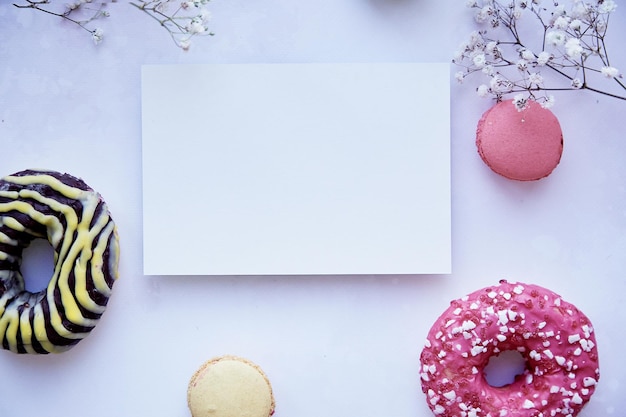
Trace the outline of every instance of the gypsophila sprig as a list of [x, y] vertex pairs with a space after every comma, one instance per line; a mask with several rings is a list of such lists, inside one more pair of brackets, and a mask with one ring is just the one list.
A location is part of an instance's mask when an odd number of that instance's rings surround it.
[[[141, 11], [158, 22], [158, 24], [168, 32], [175, 45], [186, 51], [190, 48], [192, 38], [204, 35], [213, 35], [208, 26], [211, 15], [207, 7], [209, 0], [182, 1], [178, 0], [137, 0], [128, 4]], [[109, 3], [116, 3], [118, 0], [72, 0], [68, 3], [57, 0], [24, 0], [24, 3], [14, 3], [15, 6], [21, 9], [33, 9], [65, 20], [75, 24], [89, 33], [93, 41], [96, 45], [102, 42], [104, 38], [104, 30], [95, 24], [97, 20], [111, 16], [106, 7]]]
[[[514, 105], [520, 110], [524, 109], [530, 100], [535, 100], [547, 109], [556, 102], [552, 92], [557, 91], [584, 89], [625, 101], [626, 96], [613, 90], [626, 91], [622, 71], [612, 66], [606, 46], [609, 18], [618, 6], [614, 0], [556, 0], [546, 1], [547, 6], [540, 0], [467, 0], [466, 5], [473, 10], [475, 20], [480, 29], [471, 33], [469, 39], [462, 43], [452, 62], [464, 68], [454, 76], [461, 83], [474, 74], [481, 76], [484, 81], [475, 90], [480, 97], [492, 97], [500, 101], [506, 96], [512, 95]], [[548, 85], [548, 75], [551, 82], [556, 79], [555, 85]], [[605, 86], [606, 81], [614, 85]]]
[[93, 3], [92, 0], [76, 0], [62, 5], [52, 4], [51, 0], [26, 0], [26, 2], [21, 4], [14, 4], [14, 6], [24, 9], [32, 9], [40, 11], [46, 14], [61, 18], [75, 24], [89, 33], [93, 41], [97, 45], [102, 41], [104, 34], [103, 28], [97, 27], [91, 27], [93, 22], [99, 19], [109, 17], [109, 13], [105, 10], [106, 2]]
[[207, 35], [215, 35], [209, 29], [208, 25], [211, 15], [206, 6], [210, 0], [181, 1], [179, 0], [159, 0], [155, 1], [145, 0], [130, 3], [154, 19], [163, 27], [168, 31], [172, 39], [176, 45], [184, 50], [188, 50], [190, 46], [193, 37]]

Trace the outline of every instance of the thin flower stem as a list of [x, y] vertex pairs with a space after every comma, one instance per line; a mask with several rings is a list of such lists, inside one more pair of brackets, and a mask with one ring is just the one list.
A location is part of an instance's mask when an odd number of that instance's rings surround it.
[[[128, 4], [144, 13], [154, 20], [167, 31], [175, 45], [185, 50], [189, 49], [191, 39], [199, 35], [213, 35], [213, 32], [209, 31], [208, 24], [211, 15], [205, 6], [210, 0], [129, 0]], [[106, 4], [118, 0], [98, 0], [99, 9], [90, 8], [91, 0], [83, 1], [72, 1], [64, 7], [62, 11], [55, 11], [55, 7], [49, 6], [54, 0], [21, 0], [22, 4], [17, 3], [12, 4], [19, 9], [31, 9], [40, 11], [46, 14], [61, 18], [79, 26], [92, 35], [93, 40], [97, 44], [102, 40], [103, 30], [99, 28], [90, 28], [92, 22], [102, 17], [108, 17], [109, 13], [103, 10]], [[83, 20], [75, 18], [81, 15], [81, 10], [92, 15]], [[55, 1], [55, 5], [61, 4], [61, 0]], [[171, 12], [167, 9], [171, 7]]]
[[[516, 94], [513, 102], [525, 107], [528, 98], [539, 101], [545, 106], [552, 105], [554, 98], [547, 93], [558, 91], [587, 90], [606, 96], [626, 101], [626, 95], [602, 87], [602, 82], [591, 75], [597, 74], [626, 91], [626, 84], [620, 71], [612, 66], [607, 49], [606, 38], [610, 15], [617, 7], [615, 0], [604, 0], [600, 1], [580, 0], [566, 6], [557, 1], [551, 2], [555, 10], [548, 10], [549, 6], [540, 6], [533, 1], [517, 0], [479, 0], [468, 3], [476, 11], [475, 20], [484, 27], [473, 33], [468, 42], [464, 43], [453, 61], [464, 68], [464, 72], [458, 72], [455, 77], [461, 82], [471, 74], [485, 74], [490, 83], [480, 85], [476, 92], [481, 96], [492, 95], [501, 100], [506, 94]], [[532, 33], [521, 29], [530, 20], [521, 17], [527, 12], [538, 20], [541, 28], [541, 49], [537, 52], [526, 46], [535, 43], [528, 39], [523, 39], [523, 34]], [[544, 85], [545, 81], [541, 74], [544, 70], [553, 72], [569, 81], [571, 87], [553, 87]]]
[[24, 9], [28, 8], [37, 10], [45, 13], [51, 15], [64, 19], [77, 25], [88, 32], [93, 34], [93, 31], [85, 27], [85, 22], [78, 21], [69, 17], [71, 10], [69, 10], [64, 13], [58, 13], [45, 9], [40, 6], [43, 4], [48, 4], [48, 1], [43, 0], [39, 1], [25, 0], [30, 4], [26, 5], [12, 4], [18, 8]]

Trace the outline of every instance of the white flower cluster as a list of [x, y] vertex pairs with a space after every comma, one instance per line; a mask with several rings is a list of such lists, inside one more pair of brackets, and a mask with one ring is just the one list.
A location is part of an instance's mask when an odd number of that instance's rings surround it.
[[[626, 97], [598, 89], [590, 85], [593, 75], [600, 75], [615, 82], [620, 87], [626, 91], [622, 73], [611, 65], [605, 43], [609, 17], [618, 7], [614, 0], [549, 0], [551, 8], [542, 5], [542, 0], [467, 0], [466, 5], [475, 11], [474, 17], [480, 29], [471, 33], [469, 39], [462, 43], [452, 61], [465, 69], [456, 73], [456, 79], [461, 83], [471, 74], [477, 73], [487, 77], [488, 81], [479, 85], [476, 91], [480, 97], [494, 97], [500, 101], [507, 94], [514, 95], [513, 102], [519, 111], [525, 108], [530, 100], [535, 100], [547, 109], [555, 103], [551, 91], [586, 89], [624, 100]], [[547, 88], [545, 77], [547, 71], [566, 78], [567, 84]], [[523, 34], [539, 34], [539, 39], [523, 39]], [[534, 31], [522, 26], [533, 24], [539, 22]]]
[[[130, 5], [142, 11], [151, 17], [167, 30], [175, 44], [184, 50], [189, 50], [191, 43], [191, 39], [198, 35], [213, 35], [208, 26], [211, 15], [206, 6], [210, 0], [195, 0], [191, 1], [171, 0], [138, 0], [129, 2]], [[94, 27], [93, 22], [99, 19], [110, 16], [109, 12], [105, 9], [108, 3], [113, 3], [118, 0], [72, 0], [68, 3], [60, 3], [64, 0], [24, 0], [19, 4], [14, 4], [17, 8], [39, 10], [49, 15], [53, 15], [71, 22], [77, 25], [88, 32], [96, 45], [102, 42], [104, 37], [104, 30], [100, 27]]]
[[138, 1], [129, 3], [146, 13], [157, 21], [163, 27], [168, 31], [172, 39], [176, 45], [184, 50], [188, 50], [191, 45], [191, 39], [196, 36], [201, 35], [214, 35], [209, 29], [208, 24], [211, 18], [211, 13], [206, 7], [210, 0], [196, 0], [190, 1], [170, 0], [140, 0]]
[[106, 1], [93, 3], [93, 0], [75, 0], [64, 4], [59, 7], [55, 7], [51, 0], [26, 0], [21, 4], [14, 4], [15, 7], [26, 9], [26, 8], [38, 10], [50, 15], [60, 17], [77, 25], [91, 34], [92, 39], [97, 46], [103, 39], [104, 31], [101, 27], [90, 28], [92, 22], [100, 18], [109, 17], [109, 13], [104, 9], [107, 3]]

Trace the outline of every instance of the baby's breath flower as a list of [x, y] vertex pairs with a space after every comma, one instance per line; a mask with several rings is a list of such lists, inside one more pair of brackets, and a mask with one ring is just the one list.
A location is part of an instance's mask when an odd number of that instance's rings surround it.
[[555, 102], [555, 97], [552, 95], [548, 95], [550, 96], [546, 96], [544, 100], [541, 103], [541, 107], [545, 108], [546, 109], [552, 108]]
[[[129, 4], [156, 20], [160, 25], [168, 31], [175, 44], [185, 50], [189, 48], [190, 38], [196, 35], [212, 34], [207, 25], [211, 17], [210, 12], [204, 7], [210, 0], [194, 0], [190, 1], [172, 0], [129, 0]], [[34, 9], [56, 17], [64, 19], [80, 27], [90, 34], [92, 40], [96, 45], [102, 42], [105, 31], [100, 27], [92, 27], [93, 21], [111, 16], [109, 11], [104, 8], [109, 4], [118, 0], [73, 0], [65, 4], [60, 4], [62, 0], [15, 0], [14, 6], [23, 9]]]
[[496, 94], [510, 93], [513, 88], [513, 83], [497, 74], [491, 78], [490, 83], [490, 90]]
[[570, 24], [570, 18], [567, 16], [558, 16], [555, 20], [553, 24], [554, 29], [564, 30], [568, 28]]
[[497, 55], [498, 53], [498, 43], [495, 41], [491, 41], [487, 43], [485, 49], [486, 52], [493, 55]]
[[463, 71], [459, 71], [455, 73], [455, 78], [457, 82], [462, 83], [465, 77], [465, 73]]
[[620, 74], [619, 70], [617, 68], [609, 66], [605, 66], [601, 68], [601, 72], [605, 77], [610, 78], [614, 78], [619, 76]]
[[570, 12], [570, 16], [574, 19], [589, 20], [590, 15], [589, 14], [591, 8], [586, 4], [581, 1], [576, 0]]
[[493, 65], [486, 65], [482, 68], [481, 72], [489, 76], [493, 76], [494, 72], [494, 68]]
[[558, 30], [553, 30], [546, 33], [546, 42], [551, 45], [557, 47], [555, 46], [560, 46], [564, 44], [566, 40], [566, 36], [565, 32]]
[[534, 54], [531, 50], [527, 49], [523, 49], [520, 54], [522, 59], [526, 60], [527, 61], [531, 61], [535, 59], [535, 55]]
[[101, 28], [97, 28], [92, 31], [92, 37], [94, 44], [98, 44], [103, 40], [104, 32]]
[[520, 93], [521, 94], [516, 94], [513, 99], [513, 103], [519, 112], [523, 110], [527, 107], [528, 103], [528, 99], [525, 95]]
[[475, 16], [475, 20], [479, 23], [483, 23], [489, 20], [493, 13], [493, 10], [491, 6], [487, 5], [488, 6], [484, 6], [481, 10], [477, 12]]
[[606, 14], [611, 13], [616, 10], [617, 6], [617, 4], [612, 0], [602, 0], [604, 1], [599, 1], [598, 12], [602, 14]]
[[555, 0], [555, 8], [552, 14], [555, 19], [559, 17], [560, 16], [565, 16], [567, 13], [566, 9], [564, 4], [558, 4]]
[[583, 47], [582, 47], [579, 39], [577, 38], [570, 38], [566, 41], [565, 45], [565, 49], [566, 53], [570, 58], [575, 59], [579, 58], [582, 55], [583, 51]]
[[194, 21], [196, 20], [192, 21], [187, 25], [185, 29], [191, 34], [199, 34], [203, 33], [207, 31], [207, 28], [199, 21]]
[[595, 25], [594, 27], [597, 33], [605, 34], [607, 27], [607, 21], [603, 19], [597, 19], [594, 21]]
[[198, 16], [202, 23], [206, 24], [211, 18], [212, 16], [211, 12], [204, 8], [203, 7], [200, 11], [200, 13]]
[[179, 47], [185, 51], [188, 51], [191, 45], [191, 43], [189, 39], [184, 39], [179, 42]]
[[473, 64], [478, 68], [481, 68], [485, 66], [486, 62], [487, 62], [486, 57], [484, 53], [479, 53], [474, 56], [472, 62], [473, 60]]
[[[465, 82], [471, 76], [475, 75], [489, 80], [479, 84], [476, 93], [481, 97], [492, 96], [500, 101], [506, 95], [515, 95], [516, 106], [523, 109], [531, 99], [537, 101], [547, 108], [554, 104], [554, 96], [542, 96], [539, 91], [587, 89], [626, 101], [626, 95], [619, 95], [589, 84], [591, 74], [596, 73], [614, 81], [620, 87], [626, 91], [626, 84], [621, 73], [609, 64], [605, 41], [609, 19], [607, 14], [614, 12], [617, 6], [615, 0], [576, 0], [543, 2], [539, 0], [466, 0], [466, 5], [474, 10], [474, 18], [480, 25], [460, 47], [454, 56], [454, 63], [464, 68], [456, 76], [457, 80]], [[518, 19], [523, 15], [537, 17], [544, 31], [535, 31], [535, 27], [522, 27], [528, 19]], [[556, 82], [556, 86], [546, 86], [549, 80], [553, 83], [553, 78], [545, 77], [545, 72], [563, 76], [567, 81]], [[539, 39], [524, 39], [536, 33]], [[541, 50], [532, 49], [540, 44]]]
[[474, 49], [481, 44], [483, 38], [482, 37], [479, 31], [472, 31], [470, 35], [469, 40], [467, 43], [466, 47], [470, 49]]
[[481, 84], [477, 89], [476, 91], [478, 95], [478, 96], [483, 98], [487, 96], [489, 93], [489, 88], [487, 85], [483, 84]]
[[543, 66], [547, 64], [550, 60], [552, 56], [551, 54], [545, 51], [541, 51], [543, 52], [540, 52], [537, 58], [537, 63], [539, 66]]
[[534, 72], [534, 73], [529, 74], [528, 80], [529, 84], [536, 86], [539, 86], [543, 84], [543, 77], [538, 73]]
[[578, 19], [575, 19], [571, 21], [569, 25], [569, 28], [574, 31], [581, 31], [582, 25], [583, 27], [583, 23], [582, 21]]

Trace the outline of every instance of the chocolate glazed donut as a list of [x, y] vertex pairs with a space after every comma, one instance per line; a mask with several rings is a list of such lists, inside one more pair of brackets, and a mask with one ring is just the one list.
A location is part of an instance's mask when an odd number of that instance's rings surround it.
[[[52, 171], [25, 170], [0, 179], [0, 339], [3, 348], [18, 353], [58, 353], [68, 350], [89, 334], [104, 312], [118, 274], [119, 245], [116, 227], [102, 198], [79, 178]], [[20, 269], [23, 249], [37, 238], [46, 239], [54, 250], [54, 270], [46, 289], [34, 293], [26, 290]]]

